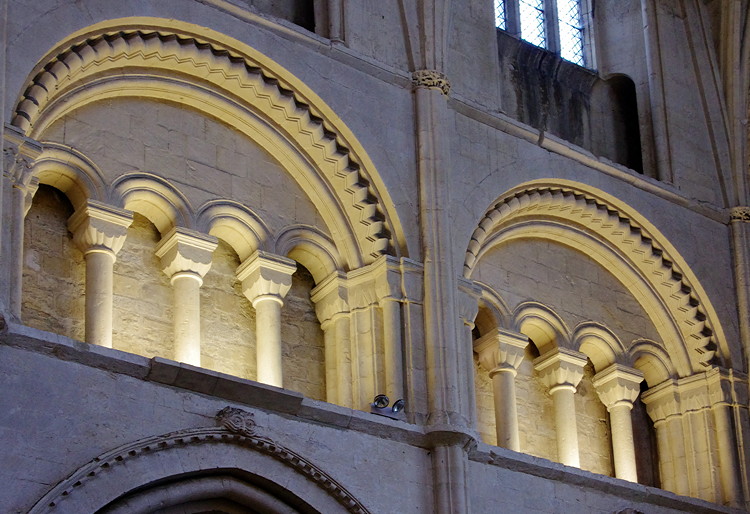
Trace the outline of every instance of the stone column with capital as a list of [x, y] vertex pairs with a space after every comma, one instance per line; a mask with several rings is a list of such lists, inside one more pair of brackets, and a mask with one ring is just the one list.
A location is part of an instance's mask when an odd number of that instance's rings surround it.
[[113, 273], [116, 255], [123, 246], [128, 228], [133, 220], [132, 212], [110, 206], [90, 199], [86, 204], [78, 209], [68, 220], [68, 227], [73, 235], [73, 241], [84, 255], [86, 267], [85, 304], [85, 340], [88, 343], [112, 348], [113, 302]]
[[637, 483], [637, 471], [631, 412], [633, 404], [640, 392], [640, 385], [643, 380], [643, 373], [638, 370], [618, 364], [612, 364], [594, 376], [593, 384], [601, 400], [607, 408], [610, 415], [610, 425], [616, 477]]
[[345, 274], [341, 272], [334, 272], [313, 289], [311, 296], [324, 336], [326, 380], [326, 401], [353, 409], [352, 379], [348, 293]]
[[4, 314], [21, 321], [23, 263], [24, 221], [39, 183], [37, 178], [33, 176], [33, 162], [42, 154], [42, 147], [40, 143], [23, 135], [22, 131], [16, 127], [7, 124], [4, 128], [3, 141], [3, 169], [0, 178], [0, 215], [4, 221], [0, 224], [0, 262], [5, 263], [0, 269], [0, 309], [6, 312], [0, 312], [0, 317]]
[[281, 310], [284, 298], [291, 286], [293, 274], [296, 270], [296, 262], [290, 259], [258, 250], [254, 253], [239, 266], [236, 273], [238, 278], [242, 283], [242, 291], [252, 304], [256, 312], [256, 341], [257, 381], [278, 387], [283, 387], [283, 376], [281, 334]]
[[677, 383], [673, 380], [669, 380], [651, 388], [642, 395], [642, 401], [646, 406], [648, 415], [653, 421], [657, 439], [657, 447], [659, 458], [659, 465], [661, 484], [661, 488], [680, 494], [687, 495], [690, 491], [688, 478], [680, 400]]
[[524, 358], [526, 346], [530, 343], [525, 335], [497, 328], [474, 341], [474, 350], [482, 367], [489, 372], [493, 385], [497, 439], [497, 445], [516, 451], [520, 451], [520, 445], [515, 385], [515, 378], [518, 369]]
[[555, 348], [534, 360], [534, 366], [543, 384], [548, 387], [553, 399], [555, 415], [558, 455], [559, 462], [571, 466], [580, 467], [580, 462], [574, 394], [579, 383], [583, 376], [583, 369], [587, 362], [586, 356], [582, 353], [564, 348]]
[[175, 360], [200, 367], [200, 288], [203, 282], [203, 278], [210, 268], [212, 255], [218, 244], [218, 240], [214, 237], [181, 227], [175, 227], [161, 240], [156, 249], [156, 256], [160, 258], [164, 273], [170, 278], [173, 289], [174, 312], [173, 316], [174, 334], [174, 350]]

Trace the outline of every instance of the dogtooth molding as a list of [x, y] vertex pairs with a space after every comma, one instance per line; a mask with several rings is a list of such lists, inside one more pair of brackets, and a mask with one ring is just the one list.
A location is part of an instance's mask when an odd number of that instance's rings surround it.
[[535, 224], [541, 228], [547, 220], [556, 220], [566, 227], [584, 226], [587, 234], [593, 234], [593, 239], [615, 249], [637, 273], [645, 288], [654, 291], [673, 319], [683, 343], [689, 351], [690, 370], [682, 370], [686, 375], [713, 365], [722, 339], [716, 335], [715, 328], [720, 328], [711, 307], [696, 289], [695, 285], [675, 263], [675, 256], [670, 255], [662, 244], [631, 216], [593, 194], [575, 187], [532, 183], [507, 193], [488, 210], [473, 233], [465, 255], [464, 276], [470, 277], [474, 267], [484, 251], [491, 247], [499, 235], [521, 218], [526, 225], [527, 233], [533, 232]]
[[[219, 90], [222, 102], [228, 98], [234, 109], [238, 107], [251, 113], [243, 116], [257, 117], [277, 130], [315, 167], [329, 186], [316, 183], [315, 188], [333, 187], [346, 214], [347, 222], [361, 253], [359, 259], [351, 258], [350, 266], [355, 268], [372, 261], [380, 255], [398, 251], [399, 246], [392, 239], [392, 220], [387, 220], [379, 194], [344, 138], [320, 112], [259, 62], [239, 52], [223, 47], [218, 43], [174, 32], [150, 30], [123, 30], [95, 34], [49, 57], [37, 67], [38, 71], [27, 84], [14, 112], [12, 123], [30, 137], [38, 137], [49, 124], [76, 107], [73, 97], [85, 97], [86, 101], [124, 95], [127, 80], [134, 81], [144, 94], [159, 95], [168, 88], [156, 87], [160, 92], [154, 92], [154, 82], [168, 82], [171, 88], [184, 88], [184, 83], [167, 78], [166, 73], [191, 77], [188, 87], [195, 89], [207, 82], [211, 91]], [[143, 68], [149, 71], [144, 77]], [[128, 68], [133, 70], [129, 77]]]
[[368, 514], [369, 512], [354, 496], [328, 474], [297, 453], [275, 442], [271, 438], [261, 435], [251, 412], [241, 409], [227, 406], [214, 415], [218, 426], [214, 427], [185, 429], [128, 443], [98, 456], [55, 486], [34, 505], [28, 514], [38, 514], [56, 512], [66, 512], [65, 501], [77, 494], [86, 494], [81, 491], [97, 477], [144, 455], [156, 453], [174, 448], [223, 443], [246, 448], [262, 453], [280, 462], [301, 474], [325, 491], [349, 512], [353, 514]]

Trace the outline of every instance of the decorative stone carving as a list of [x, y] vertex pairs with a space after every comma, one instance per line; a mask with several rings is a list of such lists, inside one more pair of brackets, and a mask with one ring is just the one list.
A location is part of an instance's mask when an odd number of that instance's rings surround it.
[[730, 222], [737, 222], [735, 221], [744, 222], [750, 222], [750, 206], [737, 206], [730, 209]]
[[68, 221], [68, 228], [73, 235], [73, 240], [82, 253], [86, 254], [91, 251], [100, 251], [111, 252], [114, 256], [118, 253], [124, 243], [128, 228], [133, 220], [132, 212], [120, 209], [90, 199], [87, 204], [76, 211]]
[[627, 406], [629, 410], [640, 393], [640, 385], [643, 380], [643, 374], [641, 371], [618, 364], [613, 364], [608, 367], [594, 376], [593, 380], [593, 384], [602, 402], [610, 411], [617, 406]]
[[550, 393], [554, 393], [558, 388], [567, 388], [574, 391], [581, 380], [583, 376], [583, 369], [587, 362], [587, 358], [584, 354], [565, 348], [557, 348], [550, 351], [534, 360], [534, 366], [542, 382], [550, 389]]
[[253, 413], [237, 408], [228, 406], [217, 413], [216, 418], [219, 424], [228, 430], [248, 437], [256, 435], [256, 424], [253, 418]]
[[6, 126], [4, 131], [3, 154], [3, 175], [9, 178], [17, 186], [24, 186], [29, 184], [28, 172], [32, 167], [34, 161], [42, 152], [42, 147], [40, 143], [30, 138], [24, 136], [22, 131], [18, 128], [13, 126]]
[[[48, 513], [57, 507], [62, 512], [66, 512], [65, 508], [75, 504], [76, 492], [85, 495], [86, 487], [97, 487], [96, 480], [105, 474], [110, 473], [129, 461], [159, 452], [176, 451], [186, 447], [208, 444], [227, 444], [264, 454], [284, 464], [303, 476], [325, 491], [352, 514], [365, 514], [369, 512], [354, 496], [332, 477], [302, 456], [268, 438], [232, 430], [228, 427], [186, 429], [158, 436], [149, 437], [123, 445], [100, 455], [78, 469], [67, 478], [56, 485], [31, 508], [30, 514]], [[220, 412], [244, 411], [228, 407]]]
[[489, 372], [491, 376], [501, 371], [509, 371], [515, 376], [517, 370], [524, 358], [525, 350], [529, 343], [527, 336], [498, 328], [486, 334], [474, 342], [474, 352], [478, 354], [479, 361], [483, 368]]
[[258, 250], [241, 264], [235, 273], [242, 284], [242, 290], [246, 297], [252, 302], [254, 307], [261, 298], [268, 299], [272, 298], [283, 305], [283, 299], [291, 287], [292, 276], [296, 269], [296, 263], [290, 259]]
[[448, 95], [450, 91], [451, 86], [446, 75], [435, 70], [415, 70], [412, 75], [412, 83], [415, 88], [422, 88], [437, 89], [441, 91], [443, 95]]
[[164, 273], [171, 278], [178, 273], [190, 273], [196, 275], [201, 279], [210, 268], [212, 255], [218, 244], [218, 240], [214, 237], [181, 227], [175, 227], [158, 243], [156, 250], [156, 256], [161, 259]]

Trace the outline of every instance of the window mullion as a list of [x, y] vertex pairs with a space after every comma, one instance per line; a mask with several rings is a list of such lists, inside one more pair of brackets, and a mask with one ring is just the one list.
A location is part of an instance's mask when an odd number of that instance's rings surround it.
[[557, 0], [544, 0], [545, 10], [545, 25], [547, 49], [556, 54], [560, 55], [560, 45], [559, 22], [557, 4]]
[[506, 20], [507, 32], [517, 37], [521, 38], [521, 24], [519, 7], [517, 0], [506, 0], [505, 4]]

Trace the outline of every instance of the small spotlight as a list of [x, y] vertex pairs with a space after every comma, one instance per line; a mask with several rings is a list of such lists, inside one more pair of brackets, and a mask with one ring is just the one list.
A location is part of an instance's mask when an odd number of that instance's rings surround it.
[[380, 409], [386, 408], [388, 405], [390, 400], [387, 396], [383, 394], [380, 394], [375, 397], [372, 405]]
[[370, 406], [370, 411], [371, 413], [397, 420], [406, 421], [405, 412], [404, 413], [405, 404], [404, 400], [400, 399], [395, 402], [392, 407], [389, 408], [389, 398], [383, 394], [379, 394], [374, 399]]

